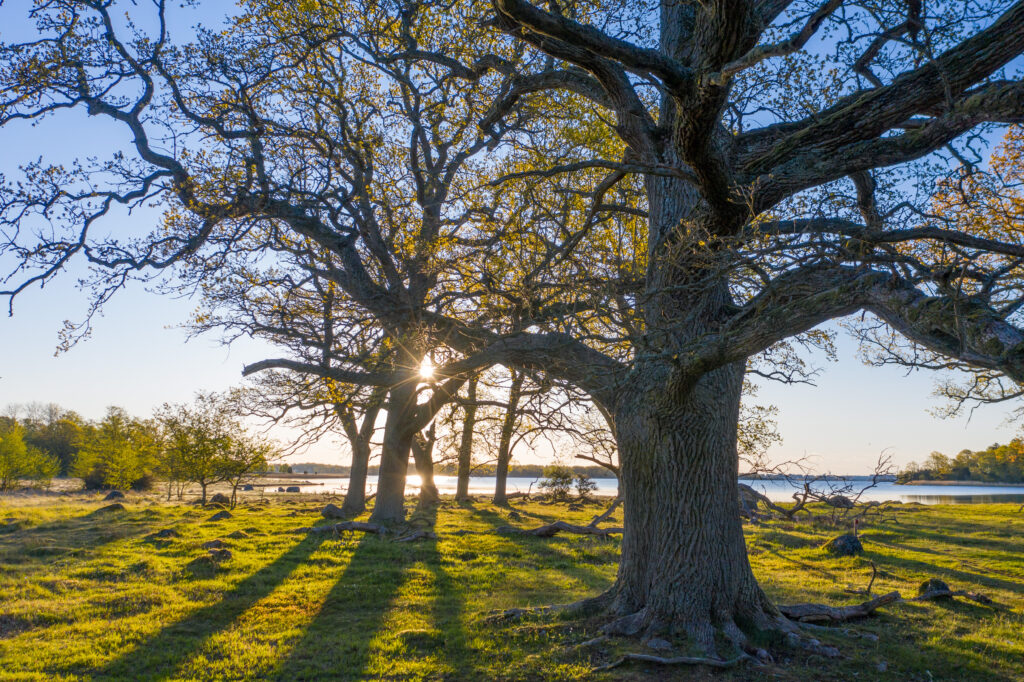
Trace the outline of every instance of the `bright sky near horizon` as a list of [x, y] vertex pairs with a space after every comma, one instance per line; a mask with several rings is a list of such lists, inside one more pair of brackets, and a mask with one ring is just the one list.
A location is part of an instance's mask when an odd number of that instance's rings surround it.
[[[33, 287], [16, 299], [14, 317], [0, 316], [0, 408], [9, 403], [54, 402], [90, 418], [100, 418], [108, 405], [121, 405], [134, 414], [147, 415], [160, 403], [189, 400], [198, 390], [220, 390], [240, 383], [242, 366], [272, 353], [266, 345], [247, 339], [227, 349], [211, 337], [186, 341], [185, 331], [174, 327], [186, 321], [194, 302], [157, 296], [138, 284], [115, 296], [95, 322], [93, 337], [55, 358], [58, 333], [65, 319], [80, 320], [85, 314], [88, 299], [73, 286], [82, 273], [71, 270], [41, 290]], [[934, 449], [951, 454], [965, 448], [980, 449], [996, 441], [1005, 442], [1017, 434], [1018, 426], [1003, 424], [1010, 405], [984, 406], [968, 417], [940, 421], [926, 411], [939, 403], [930, 396], [936, 376], [928, 372], [907, 373], [896, 367], [868, 368], [856, 358], [854, 342], [842, 335], [839, 340], [840, 362], [826, 366], [817, 387], [764, 384], [758, 400], [779, 406], [779, 427], [785, 441], [770, 452], [775, 460], [809, 457], [819, 471], [862, 473], [869, 470], [881, 451], [888, 449], [897, 465], [921, 459]], [[28, 124], [0, 129], [0, 173], [14, 174], [18, 163], [44, 156], [58, 162], [85, 155], [109, 156], [110, 151], [130, 141], [127, 135], [104, 122], [73, 113], [54, 118], [33, 129]], [[322, 443], [294, 459], [339, 463], [346, 457], [336, 441]], [[124, 234], [149, 232], [152, 217], [144, 214], [124, 217], [104, 228]], [[0, 37], [17, 27], [8, 20], [21, 14], [17, 1], [0, 8]], [[9, 264], [0, 260], [0, 270], [7, 273]]]
[[[269, 346], [246, 339], [227, 349], [212, 338], [187, 339], [184, 331], [174, 326], [184, 322], [194, 304], [150, 293], [137, 285], [115, 297], [96, 322], [93, 337], [54, 358], [58, 332], [65, 318], [80, 319], [85, 309], [85, 298], [73, 288], [73, 278], [65, 277], [41, 291], [33, 288], [16, 301], [15, 316], [0, 319], [0, 407], [9, 403], [56, 402], [89, 418], [101, 418], [107, 405], [119, 405], [138, 415], [147, 415], [162, 402], [188, 401], [198, 390], [221, 390], [240, 383], [242, 365], [268, 356]], [[817, 470], [841, 473], [868, 472], [881, 451], [888, 448], [898, 466], [924, 457], [932, 450], [954, 453], [965, 448], [980, 449], [996, 441], [1005, 442], [1016, 434], [1017, 426], [1003, 424], [1008, 406], [983, 406], [971, 418], [937, 419], [926, 411], [939, 403], [930, 396], [936, 376], [931, 372], [907, 373], [895, 367], [867, 368], [855, 357], [855, 343], [843, 335], [839, 337], [840, 362], [825, 365], [816, 387], [764, 384], [758, 402], [775, 404], [779, 409], [779, 427], [785, 441], [770, 452], [776, 461], [808, 456]], [[329, 440], [292, 459], [340, 463], [348, 457], [337, 441]], [[516, 460], [531, 461], [522, 454]]]

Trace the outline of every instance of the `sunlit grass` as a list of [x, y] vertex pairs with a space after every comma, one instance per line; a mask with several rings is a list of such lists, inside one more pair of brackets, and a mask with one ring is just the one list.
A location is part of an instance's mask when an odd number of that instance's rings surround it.
[[[619, 541], [573, 536], [548, 539], [494, 534], [497, 525], [533, 525], [557, 518], [586, 523], [598, 510], [573, 511], [534, 503], [517, 505], [523, 519], [510, 522], [508, 510], [483, 503], [461, 506], [447, 501], [436, 513], [437, 540], [401, 544], [373, 536], [315, 536], [289, 531], [319, 521], [320, 499], [310, 496], [258, 505], [246, 500], [227, 521], [208, 522], [211, 511], [185, 505], [166, 505], [151, 497], [129, 497], [124, 512], [98, 514], [97, 497], [0, 498], [0, 679], [591, 679], [592, 660], [567, 648], [595, 634], [596, 624], [539, 618], [516, 624], [489, 625], [479, 615], [496, 609], [570, 601], [599, 592], [615, 579]], [[818, 546], [842, 530], [812, 521], [770, 522], [747, 529], [752, 566], [770, 595], [778, 601], [848, 603], [862, 599], [845, 590], [867, 586], [872, 560], [880, 570], [872, 592], [900, 591], [910, 596], [923, 579], [939, 576], [953, 587], [985, 593], [1001, 605], [997, 609], [967, 602], [900, 604], [852, 627], [853, 633], [874, 633], [880, 640], [836, 634], [819, 636], [842, 649], [845, 659], [827, 662], [789, 651], [769, 673], [779, 679], [941, 679], [1024, 680], [1024, 517], [1011, 505], [936, 507], [907, 506], [861, 528], [867, 553], [851, 560], [828, 556]], [[632, 666], [605, 675], [609, 679], [692, 679], [706, 672]], [[206, 554], [202, 543], [220, 537], [234, 556], [216, 569], [192, 569], [193, 562]], [[715, 679], [751, 679], [767, 673], [747, 668], [714, 675]], [[147, 537], [162, 528], [175, 528], [181, 537], [163, 541]]]

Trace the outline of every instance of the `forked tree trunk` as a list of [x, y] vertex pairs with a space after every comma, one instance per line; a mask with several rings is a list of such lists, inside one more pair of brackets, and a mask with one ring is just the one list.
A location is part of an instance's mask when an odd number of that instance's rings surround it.
[[759, 587], [748, 562], [738, 507], [736, 438], [740, 396], [744, 365], [737, 363], [706, 374], [684, 395], [673, 397], [660, 379], [628, 395], [615, 415], [621, 456], [620, 489], [624, 505], [625, 527], [617, 582], [613, 590], [612, 612], [622, 618], [611, 625], [625, 634], [667, 632], [684, 633], [705, 650], [713, 652], [716, 631], [743, 647], [746, 641], [742, 630], [777, 628], [781, 618]]
[[518, 408], [525, 376], [521, 373], [513, 371], [509, 396], [500, 436], [496, 470], [496, 482], [493, 503], [497, 505], [507, 505], [507, 478], [509, 465], [511, 457], [511, 440], [514, 433], [518, 414]]
[[466, 501], [469, 497], [469, 481], [472, 462], [472, 448], [477, 409], [476, 400], [477, 379], [473, 378], [468, 383], [463, 425], [458, 455], [457, 486], [456, 501]]
[[405, 517], [404, 498], [409, 457], [413, 436], [408, 427], [414, 418], [416, 409], [415, 388], [412, 384], [403, 384], [390, 389], [378, 480], [377, 495], [370, 521], [376, 523], [390, 523], [403, 521]]

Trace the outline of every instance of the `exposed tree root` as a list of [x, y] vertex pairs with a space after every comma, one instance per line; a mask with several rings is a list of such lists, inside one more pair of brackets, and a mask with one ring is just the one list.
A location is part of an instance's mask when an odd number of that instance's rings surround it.
[[584, 526], [573, 525], [563, 521], [556, 521], [550, 524], [531, 529], [523, 529], [510, 526], [497, 527], [496, 532], [503, 534], [524, 534], [539, 537], [551, 537], [561, 532], [584, 535], [594, 535], [604, 537], [614, 534], [621, 534], [624, 529], [615, 527], [609, 528], [598, 528], [592, 525]]
[[839, 607], [817, 604], [778, 605], [779, 611], [788, 618], [800, 622], [842, 622], [871, 615], [877, 608], [901, 600], [900, 592], [892, 592], [859, 604]]
[[692, 657], [678, 657], [666, 658], [653, 655], [636, 653], [627, 653], [618, 659], [606, 665], [594, 668], [594, 672], [611, 670], [631, 661], [635, 661], [669, 666], [676, 665], [705, 665], [711, 667], [723, 669], [733, 667], [745, 661], [751, 661], [757, 664], [761, 663], [752, 656], [744, 654], [732, 659], [724, 660], [714, 658]]

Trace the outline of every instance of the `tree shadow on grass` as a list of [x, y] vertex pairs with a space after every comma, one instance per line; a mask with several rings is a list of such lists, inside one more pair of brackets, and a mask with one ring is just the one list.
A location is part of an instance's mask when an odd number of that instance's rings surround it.
[[[962, 551], [965, 549], [989, 551], [998, 554], [1012, 553], [1018, 555], [1024, 551], [1024, 542], [993, 538], [979, 537], [971, 533], [977, 533], [978, 527], [968, 524], [946, 524], [944, 529], [940, 532], [908, 526], [901, 527], [895, 532], [934, 544], [938, 544], [949, 548], [950, 552]], [[924, 551], [939, 552], [939, 550], [920, 548], [911, 548], [917, 551]]]
[[275, 590], [292, 572], [298, 564], [308, 559], [324, 540], [322, 535], [316, 534], [305, 537], [276, 559], [238, 583], [216, 603], [197, 609], [181, 620], [167, 627], [124, 653], [98, 670], [82, 671], [95, 679], [151, 679], [167, 677], [193, 656], [213, 636], [229, 627], [243, 613]]
[[434, 577], [431, 619], [434, 625], [443, 635], [443, 653], [450, 668], [454, 670], [456, 679], [481, 679], [467, 641], [468, 637], [464, 626], [465, 610], [465, 586], [457, 583], [445, 568], [437, 544], [437, 540], [433, 540], [428, 548], [429, 555], [425, 562]]
[[85, 559], [98, 556], [106, 545], [123, 540], [139, 537], [152, 530], [160, 519], [147, 510], [127, 510], [96, 514], [95, 511], [79, 516], [64, 518], [0, 534], [0, 560], [12, 563], [28, 563], [34, 560], [43, 562], [37, 567], [49, 570], [53, 561], [72, 557]]
[[[592, 596], [609, 587], [608, 577], [592, 564], [583, 564], [563, 550], [563, 544], [567, 542], [583, 543], [592, 536], [578, 536], [543, 538], [528, 535], [511, 533], [497, 536], [512, 544], [515, 549], [510, 554], [518, 553], [521, 558], [532, 558], [536, 563], [536, 568], [550, 568], [561, 572], [586, 585], [588, 590], [593, 592]], [[473, 514], [496, 529], [507, 524], [506, 519], [496, 512], [486, 509], [474, 509]]]
[[[961, 588], [958, 584], [970, 583], [995, 589], [1000, 589], [1024, 594], [1024, 583], [1006, 580], [976, 573], [965, 571], [911, 558], [873, 552], [869, 550], [865, 552], [864, 556], [877, 562], [879, 566], [886, 565], [906, 569], [927, 575], [931, 577], [939, 577], [951, 582], [951, 586], [954, 590]], [[903, 550], [904, 548], [876, 541], [872, 543], [891, 549]]]
[[381, 627], [390, 604], [406, 580], [406, 568], [417, 560], [418, 549], [367, 534], [360, 538], [348, 563], [325, 598], [319, 612], [296, 643], [291, 645], [289, 654], [270, 677], [281, 680], [327, 680], [366, 679], [371, 659], [371, 642]]

